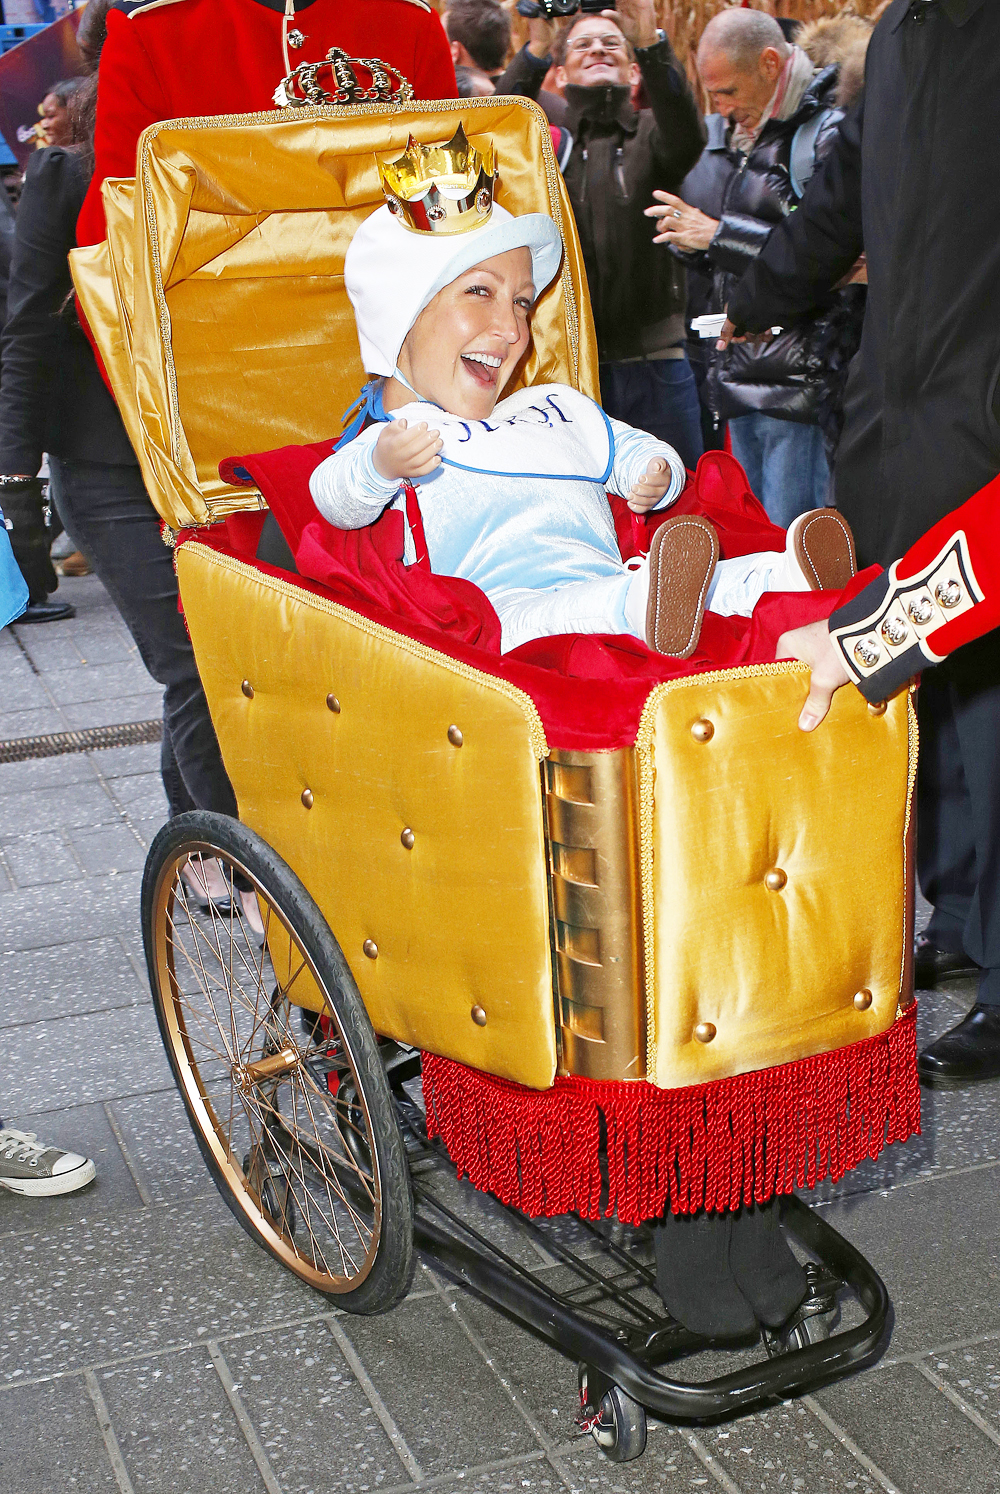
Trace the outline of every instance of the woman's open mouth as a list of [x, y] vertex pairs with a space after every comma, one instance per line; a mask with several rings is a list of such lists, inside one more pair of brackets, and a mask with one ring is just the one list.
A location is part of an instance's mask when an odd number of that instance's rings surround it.
[[463, 365], [472, 379], [482, 388], [493, 388], [497, 384], [499, 373], [504, 361], [499, 355], [475, 352], [461, 355]]

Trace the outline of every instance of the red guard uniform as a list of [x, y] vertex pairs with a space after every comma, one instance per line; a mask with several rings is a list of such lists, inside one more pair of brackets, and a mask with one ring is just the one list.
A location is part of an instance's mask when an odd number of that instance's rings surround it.
[[872, 580], [873, 568], [861, 574], [844, 593], [844, 600], [829, 620], [831, 635], [855, 683], [871, 703], [885, 699], [915, 675], [1000, 624], [1000, 476], [932, 527], [898, 560]]
[[[152, 0], [146, 5], [110, 9], [101, 61], [96, 126], [94, 176], [78, 222], [77, 240], [82, 245], [99, 242], [106, 234], [100, 187], [105, 177], [134, 176], [138, 137], [146, 127], [160, 120], [209, 115], [238, 114], [274, 109], [273, 94], [286, 72], [282, 50], [282, 13], [259, 0]], [[313, 0], [296, 10], [295, 27], [306, 37], [301, 47], [290, 53], [292, 65], [322, 60], [333, 45], [353, 56], [378, 56], [411, 81], [416, 99], [455, 98], [456, 82], [449, 46], [439, 19], [426, 0]]]

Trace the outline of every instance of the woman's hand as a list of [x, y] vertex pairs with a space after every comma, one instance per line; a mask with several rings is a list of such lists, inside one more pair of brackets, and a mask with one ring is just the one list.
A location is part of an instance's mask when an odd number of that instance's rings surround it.
[[668, 462], [663, 457], [650, 459], [643, 478], [632, 486], [627, 500], [629, 508], [637, 513], [644, 513], [651, 509], [664, 497], [670, 486], [672, 479], [672, 473]]
[[440, 452], [443, 446], [439, 431], [429, 429], [425, 420], [409, 428], [405, 419], [398, 419], [384, 426], [375, 444], [373, 462], [376, 470], [384, 479], [412, 479], [425, 476], [441, 464]]
[[711, 218], [673, 194], [660, 190], [654, 190], [654, 205], [644, 210], [644, 215], [657, 218], [657, 232], [653, 242], [671, 244], [685, 251], [708, 250], [718, 226], [718, 220]]
[[827, 622], [820, 620], [782, 634], [777, 641], [776, 659], [794, 659], [809, 664], [812, 670], [808, 695], [797, 724], [804, 731], [811, 731], [821, 723], [828, 714], [834, 693], [844, 685], [851, 682], [851, 678], [831, 639]]

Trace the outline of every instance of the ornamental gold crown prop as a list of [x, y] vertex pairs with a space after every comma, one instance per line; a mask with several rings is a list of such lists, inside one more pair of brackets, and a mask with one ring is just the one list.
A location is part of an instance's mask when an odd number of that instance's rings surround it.
[[[317, 63], [304, 63], [290, 69], [286, 47], [286, 64], [290, 70], [276, 89], [273, 98], [278, 107], [313, 105], [353, 105], [379, 102], [403, 105], [413, 98], [413, 88], [407, 79], [390, 65], [377, 58], [355, 58], [335, 47], [330, 49], [324, 60]], [[288, 44], [299, 48], [305, 39], [298, 30], [288, 33]]]
[[391, 162], [379, 162], [379, 172], [388, 207], [402, 226], [415, 233], [458, 234], [477, 228], [486, 222], [491, 215], [498, 172], [492, 141], [484, 154], [470, 146], [461, 123], [449, 142], [420, 145], [410, 135], [403, 155]]

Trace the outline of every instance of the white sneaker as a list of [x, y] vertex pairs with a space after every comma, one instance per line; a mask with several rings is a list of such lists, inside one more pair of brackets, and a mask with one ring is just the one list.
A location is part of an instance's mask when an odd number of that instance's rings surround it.
[[88, 1158], [39, 1143], [35, 1133], [26, 1133], [10, 1128], [0, 1128], [0, 1188], [25, 1196], [34, 1197], [52, 1196], [73, 1192], [92, 1182], [97, 1174], [94, 1163]]

